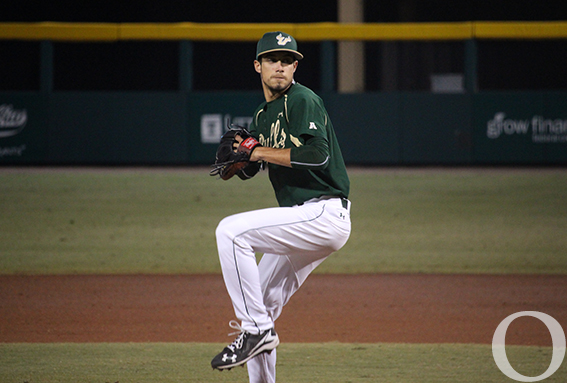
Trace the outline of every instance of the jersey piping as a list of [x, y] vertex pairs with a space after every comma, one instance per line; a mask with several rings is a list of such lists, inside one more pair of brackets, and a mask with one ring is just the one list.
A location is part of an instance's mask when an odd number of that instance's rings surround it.
[[303, 166], [308, 166], [319, 167], [325, 165], [329, 160], [330, 156], [327, 156], [325, 160], [319, 164], [305, 163], [295, 161], [291, 161], [291, 165], [292, 164]]

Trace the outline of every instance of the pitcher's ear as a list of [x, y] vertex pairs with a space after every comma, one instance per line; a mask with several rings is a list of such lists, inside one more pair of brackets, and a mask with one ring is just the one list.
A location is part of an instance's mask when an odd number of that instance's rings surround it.
[[258, 60], [254, 60], [254, 66], [257, 73], [261, 73], [261, 64]]

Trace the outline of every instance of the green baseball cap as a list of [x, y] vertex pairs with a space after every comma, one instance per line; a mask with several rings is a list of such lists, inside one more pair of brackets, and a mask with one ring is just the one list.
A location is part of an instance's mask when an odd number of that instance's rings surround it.
[[286, 51], [290, 52], [294, 55], [297, 60], [301, 60], [303, 57], [303, 55], [297, 51], [297, 43], [295, 39], [290, 35], [279, 31], [274, 32], [269, 32], [264, 34], [262, 38], [258, 41], [256, 55], [256, 60], [263, 54], [276, 51]]

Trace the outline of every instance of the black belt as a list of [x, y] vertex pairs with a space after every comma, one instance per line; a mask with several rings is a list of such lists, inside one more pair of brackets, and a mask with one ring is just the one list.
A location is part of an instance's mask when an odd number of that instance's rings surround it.
[[[349, 210], [349, 200], [345, 198], [330, 196], [325, 196], [318, 199], [315, 199], [307, 201], [306, 202], [312, 202], [326, 199], [339, 198], [340, 198], [342, 206], [344, 209]], [[297, 205], [298, 206], [302, 206], [305, 202], [303, 202]]]

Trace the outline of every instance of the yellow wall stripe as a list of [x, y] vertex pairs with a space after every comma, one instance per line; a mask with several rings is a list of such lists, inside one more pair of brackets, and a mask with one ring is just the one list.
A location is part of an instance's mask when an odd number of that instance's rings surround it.
[[365, 40], [369, 41], [376, 40], [441, 40], [468, 39], [472, 38], [472, 23], [469, 22], [465, 23], [417, 23], [345, 24], [330, 23], [310, 24], [297, 25], [296, 32], [296, 38], [299, 40], [313, 41], [330, 40]]
[[66, 41], [90, 40], [105, 41], [118, 39], [118, 24], [106, 23], [69, 23], [47, 22], [39, 23], [0, 23], [0, 39], [44, 40], [68, 40]]
[[50, 22], [30, 23], [0, 23], [0, 39], [82, 41], [151, 40], [239, 41], [257, 41], [266, 31], [281, 30], [291, 34], [299, 41], [349, 40], [368, 41], [393, 40], [464, 40], [473, 38], [484, 39], [567, 39], [567, 21], [543, 22], [480, 22], [443, 23], [318, 23], [296, 24], [192, 23], [73, 23]]
[[152, 23], [148, 24], [144, 23], [134, 23], [130, 24], [121, 24], [119, 27], [120, 38], [124, 40], [140, 39], [175, 40], [219, 41], [258, 41], [266, 31], [283, 30], [293, 35], [294, 28], [294, 24], [237, 24], [181, 23], [168, 24]]
[[559, 22], [475, 22], [475, 37], [481, 39], [499, 38], [522, 39], [538, 39], [567, 38], [567, 22], [561, 21]]

